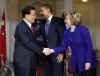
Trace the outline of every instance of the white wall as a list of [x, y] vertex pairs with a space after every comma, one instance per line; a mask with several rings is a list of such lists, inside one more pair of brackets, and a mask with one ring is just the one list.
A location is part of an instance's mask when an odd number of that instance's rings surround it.
[[1, 13], [3, 8], [6, 8], [6, 0], [0, 0], [0, 15], [3, 13]]
[[55, 8], [56, 12], [56, 16], [60, 16], [61, 17], [63, 15], [64, 11], [69, 10], [73, 8], [73, 0], [56, 0], [56, 10]]
[[17, 26], [18, 20], [18, 8], [19, 8], [18, 4], [18, 0], [8, 0], [10, 1], [7, 0], [7, 8], [8, 18], [9, 22], [8, 20], [9, 24], [9, 31], [10, 29], [9, 34], [9, 46], [8, 55], [8, 59], [11, 63], [13, 61], [13, 57], [14, 47], [14, 42], [15, 41], [11, 40], [14, 35], [16, 24]]

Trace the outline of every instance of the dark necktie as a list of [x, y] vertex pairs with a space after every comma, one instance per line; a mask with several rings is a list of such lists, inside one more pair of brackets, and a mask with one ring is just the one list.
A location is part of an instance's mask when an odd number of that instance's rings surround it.
[[47, 36], [48, 34], [48, 33], [50, 22], [48, 19], [45, 25], [45, 32]]

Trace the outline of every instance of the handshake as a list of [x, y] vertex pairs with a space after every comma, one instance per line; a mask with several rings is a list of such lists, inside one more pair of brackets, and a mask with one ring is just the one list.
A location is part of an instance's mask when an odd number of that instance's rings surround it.
[[47, 56], [55, 52], [53, 49], [45, 48], [44, 47], [43, 54]]

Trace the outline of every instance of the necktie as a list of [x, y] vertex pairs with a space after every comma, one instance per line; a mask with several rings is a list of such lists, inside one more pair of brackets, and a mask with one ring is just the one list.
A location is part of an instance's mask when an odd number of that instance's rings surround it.
[[32, 25], [31, 28], [32, 34], [34, 34], [34, 29]]
[[47, 36], [48, 34], [48, 33], [50, 22], [48, 19], [45, 25], [45, 30]]

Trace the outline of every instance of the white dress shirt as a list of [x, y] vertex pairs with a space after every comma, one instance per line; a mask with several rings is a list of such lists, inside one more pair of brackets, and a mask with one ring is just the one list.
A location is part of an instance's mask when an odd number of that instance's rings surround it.
[[51, 21], [53, 17], [53, 15], [51, 15], [48, 19], [48, 20], [51, 24]]
[[23, 19], [25, 22], [29, 27], [31, 29], [32, 24], [25, 19]]

